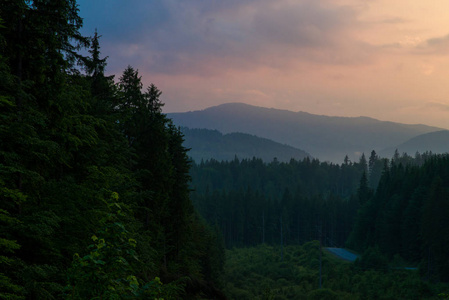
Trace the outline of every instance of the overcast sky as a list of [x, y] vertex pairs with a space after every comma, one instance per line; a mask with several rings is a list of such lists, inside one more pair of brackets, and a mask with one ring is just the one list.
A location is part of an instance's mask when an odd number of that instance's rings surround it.
[[95, 27], [102, 36], [100, 42], [103, 56], [108, 56], [107, 74], [116, 74], [117, 79], [129, 64], [139, 70], [145, 85], [153, 83], [163, 91], [164, 112], [178, 112], [202, 109], [227, 102], [242, 102], [254, 105], [336, 116], [368, 116], [383, 120], [407, 123], [422, 123], [449, 129], [449, 1], [444, 0], [184, 0], [80, 0], [80, 14], [84, 19], [83, 35], [93, 35]]

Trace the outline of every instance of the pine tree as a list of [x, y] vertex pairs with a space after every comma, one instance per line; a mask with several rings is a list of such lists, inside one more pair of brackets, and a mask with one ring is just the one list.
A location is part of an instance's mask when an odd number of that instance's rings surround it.
[[160, 97], [162, 93], [154, 84], [150, 84], [150, 85], [147, 89], [146, 93], [144, 95], [146, 104], [148, 109], [151, 114], [158, 114], [162, 113], [162, 108], [165, 104], [161, 102]]
[[357, 198], [358, 196], [360, 206], [362, 206], [366, 204], [370, 199], [372, 196], [372, 191], [368, 185], [368, 180], [365, 172], [364, 171], [361, 180], [360, 178], [360, 183], [359, 187], [357, 191]]
[[[160, 288], [160, 282], [152, 279], [159, 274], [170, 282], [188, 276], [200, 282], [207, 269], [211, 277], [214, 262], [205, 263], [209, 251], [215, 252], [215, 240], [209, 229], [196, 218], [189, 196], [189, 162], [181, 133], [162, 112], [161, 92], [153, 84], [142, 94], [143, 84], [137, 70], [128, 67], [116, 86], [112, 78], [104, 75], [107, 58], [101, 58], [98, 32], [91, 39], [90, 57], [85, 58], [76, 53], [78, 43], [86, 45], [88, 39], [81, 37], [78, 31], [81, 25], [75, 1], [30, 1], [8, 0], [0, 3], [0, 11], [5, 14], [4, 40], [0, 35], [0, 180], [0, 234], [1, 254], [0, 294], [35, 299], [60, 297], [65, 281], [65, 272], [72, 259], [73, 253], [79, 253], [88, 246], [87, 234], [105, 226], [112, 230], [103, 232], [105, 239], [120, 240], [124, 235], [108, 236], [121, 226], [116, 222], [105, 224], [100, 217], [105, 213], [104, 200], [111, 191], [119, 191], [124, 202], [134, 210], [127, 223], [138, 242], [136, 248], [111, 242], [111, 250], [98, 239], [93, 245], [98, 251], [91, 252], [109, 260], [111, 252], [126, 250], [129, 255], [135, 250], [143, 262], [134, 264], [137, 283], [148, 282]], [[114, 260], [108, 262], [111, 267], [106, 275], [102, 270], [103, 262], [82, 257], [78, 261], [78, 294], [88, 297], [88, 291], [82, 287], [96, 282], [101, 288], [115, 286], [109, 279], [118, 274], [121, 284], [114, 287], [133, 293], [134, 277], [130, 281], [127, 265]], [[159, 297], [163, 294], [153, 293], [140, 284], [139, 297]], [[77, 60], [85, 66], [86, 75], [72, 68]], [[176, 282], [173, 286], [177, 293], [181, 288]], [[207, 233], [208, 239], [202, 239], [203, 233]], [[207, 284], [202, 282], [202, 289], [207, 289]], [[94, 295], [103, 295], [104, 289]]]
[[361, 158], [360, 156], [359, 164], [361, 172], [365, 173], [369, 172], [368, 163], [367, 161], [364, 153], [363, 152]]
[[100, 45], [99, 41], [101, 37], [98, 33], [96, 29], [94, 35], [90, 40], [90, 48], [88, 51], [91, 55], [91, 57], [87, 57], [83, 58], [83, 63], [85, 67], [84, 68], [88, 76], [91, 76], [95, 82], [96, 80], [104, 75], [105, 68], [107, 64], [106, 62], [108, 57], [100, 58]]

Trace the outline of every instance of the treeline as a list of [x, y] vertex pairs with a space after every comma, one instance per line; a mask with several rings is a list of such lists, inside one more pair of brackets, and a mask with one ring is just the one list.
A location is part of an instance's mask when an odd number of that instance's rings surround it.
[[236, 158], [230, 162], [211, 160], [193, 165], [191, 169], [192, 189], [191, 198], [201, 215], [210, 223], [218, 227], [222, 233], [227, 247], [256, 245], [261, 243], [278, 244], [299, 244], [326, 236], [326, 244], [343, 246], [352, 228], [352, 224], [358, 208], [358, 200], [352, 196], [356, 191], [362, 176], [368, 169], [368, 163], [363, 155], [359, 162], [353, 163], [346, 159], [342, 165], [320, 162], [316, 159], [305, 158], [301, 161], [292, 160], [287, 163], [281, 163], [276, 160], [268, 164], [259, 159], [243, 160]]
[[[28, 1], [13, 0], [0, 2], [0, 281], [0, 299], [109, 299], [188, 298], [200, 295], [219, 298], [223, 296], [218, 289], [224, 256], [217, 234], [204, 223], [196, 213], [189, 198], [189, 162], [181, 133], [162, 112], [161, 92], [152, 83], [145, 91], [137, 70], [129, 66], [117, 81], [104, 74], [107, 58], [101, 58], [98, 33], [90, 38], [81, 36], [79, 32], [82, 24], [75, 1]], [[82, 56], [77, 51], [88, 46], [89, 56]]]
[[340, 165], [307, 158], [300, 161], [292, 159], [289, 163], [280, 162], [275, 159], [270, 163], [265, 163], [258, 158], [226, 161], [208, 160], [192, 166], [190, 173], [192, 177], [192, 186], [191, 199], [200, 213], [209, 223], [221, 231], [227, 248], [256, 245], [261, 243], [276, 244], [300, 244], [313, 240], [321, 240], [325, 246], [344, 246], [353, 228], [358, 209], [367, 202], [366, 198], [371, 196], [386, 170], [395, 165], [418, 167], [431, 157], [431, 153], [416, 153], [413, 158], [405, 153], [401, 155], [396, 151], [391, 159], [381, 158], [373, 150], [367, 160], [364, 153], [358, 162], [351, 162], [346, 156]]
[[392, 259], [400, 259], [419, 267], [423, 277], [430, 280], [443, 281], [449, 281], [449, 262], [448, 258], [449, 236], [449, 227], [447, 220], [449, 213], [449, 155], [433, 155], [421, 166], [405, 165], [393, 159], [389, 167], [384, 169], [382, 177], [376, 190], [371, 190], [364, 185], [361, 201], [363, 205], [360, 209], [353, 231], [348, 242], [348, 246], [361, 252], [375, 253], [384, 257], [383, 261], [386, 262]]

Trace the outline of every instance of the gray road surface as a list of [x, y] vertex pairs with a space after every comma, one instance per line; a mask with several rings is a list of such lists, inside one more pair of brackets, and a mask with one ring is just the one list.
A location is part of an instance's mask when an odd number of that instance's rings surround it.
[[342, 259], [347, 261], [354, 262], [359, 256], [343, 248], [339, 248], [327, 247], [325, 248], [324, 249], [328, 251]]

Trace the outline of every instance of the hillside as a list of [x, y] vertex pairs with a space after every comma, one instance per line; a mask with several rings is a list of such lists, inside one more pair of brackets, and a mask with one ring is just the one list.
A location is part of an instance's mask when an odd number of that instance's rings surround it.
[[386, 154], [390, 155], [392, 153], [398, 148], [399, 153], [406, 153], [413, 156], [416, 152], [423, 153], [427, 151], [431, 151], [436, 154], [440, 154], [449, 152], [449, 130], [442, 130], [428, 133], [417, 136], [393, 148], [389, 148], [384, 150], [380, 152], [381, 155]]
[[315, 115], [304, 112], [295, 112], [270, 108], [257, 107], [241, 103], [228, 103], [203, 110], [180, 113], [171, 113], [167, 116], [172, 119], [176, 125], [192, 128], [204, 128], [217, 130], [223, 133], [242, 132], [269, 139], [282, 144], [286, 144], [301, 149], [322, 160], [327, 160], [340, 163], [347, 154], [351, 160], [357, 160], [362, 152], [368, 153], [372, 150], [379, 151], [402, 143], [419, 135], [440, 130], [439, 128], [423, 125], [411, 125], [381, 121], [366, 117], [335, 117]]
[[266, 162], [271, 162], [275, 157], [278, 161], [287, 162], [293, 158], [297, 160], [301, 160], [306, 157], [311, 157], [308, 153], [290, 146], [277, 143], [268, 139], [258, 137], [253, 135], [241, 133], [230, 133], [224, 135], [217, 130], [199, 129], [190, 129], [184, 126], [182, 130], [185, 139], [184, 146], [190, 149], [189, 156], [197, 162], [213, 158], [220, 161], [222, 160], [227, 161], [233, 160], [236, 156], [240, 159], [251, 158], [256, 157], [261, 159]]

